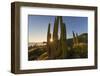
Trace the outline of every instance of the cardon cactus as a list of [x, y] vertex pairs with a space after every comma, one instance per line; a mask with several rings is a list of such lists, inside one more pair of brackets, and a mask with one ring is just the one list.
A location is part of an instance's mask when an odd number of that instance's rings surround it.
[[51, 47], [52, 51], [51, 53], [52, 55], [51, 59], [52, 57], [52, 59], [56, 58], [58, 51], [57, 52], [58, 44], [58, 27], [59, 21], [59, 17], [56, 17], [55, 19], [53, 31], [53, 42], [51, 44], [52, 49]]
[[72, 30], [73, 36], [73, 46], [75, 46], [76, 42], [75, 34]]
[[50, 22], [48, 26], [47, 38], [47, 44], [51, 43], [50, 42], [51, 37], [50, 28]]
[[48, 54], [48, 58], [51, 59], [57, 58], [56, 57], [57, 54], [55, 54], [59, 52], [57, 52], [58, 44], [58, 28], [59, 18], [57, 16], [55, 19], [53, 31], [53, 35], [52, 39], [53, 37], [53, 42], [50, 42], [51, 37], [50, 30], [50, 23], [48, 27], [47, 41]]
[[66, 29], [65, 22], [64, 24], [61, 16], [60, 19], [60, 26], [61, 30], [60, 39], [61, 51], [62, 51], [61, 58], [66, 58], [67, 56], [67, 46], [66, 33]]
[[79, 42], [78, 38], [78, 34], [76, 32], [76, 35], [73, 31], [73, 47], [74, 47], [78, 46]]
[[[55, 19], [53, 33], [53, 42], [50, 42], [51, 35], [50, 32], [50, 25], [49, 23], [48, 29], [47, 40], [48, 54], [49, 57], [47, 58], [52, 59], [58, 59], [63, 58], [61, 59], [66, 58], [67, 54], [67, 46], [66, 33], [66, 28], [65, 24], [64, 24], [61, 16], [59, 17], [58, 15]], [[60, 40], [58, 40], [58, 30], [59, 20], [60, 22], [60, 27], [61, 31], [60, 36]]]
[[47, 39], [47, 48], [48, 52], [47, 50], [48, 53], [48, 57], [50, 57], [51, 53], [50, 46], [51, 48], [50, 41], [51, 37], [50, 28], [50, 22], [48, 26]]
[[57, 41], [58, 39], [58, 29], [59, 17], [56, 17], [55, 19], [53, 32], [53, 41]]

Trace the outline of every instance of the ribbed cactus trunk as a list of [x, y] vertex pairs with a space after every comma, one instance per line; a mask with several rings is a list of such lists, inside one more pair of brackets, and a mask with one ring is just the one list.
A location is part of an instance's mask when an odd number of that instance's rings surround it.
[[48, 52], [47, 50], [48, 58], [51, 57], [51, 46], [50, 41], [51, 37], [50, 28], [50, 22], [48, 26], [47, 39], [47, 48]]
[[55, 19], [53, 32], [53, 40], [56, 41], [58, 40], [58, 29], [59, 17], [56, 17]]
[[[50, 25], [49, 23], [48, 29], [47, 38], [47, 42], [48, 54], [48, 58], [51, 59], [58, 59], [62, 58], [63, 59], [67, 57], [68, 55], [67, 46], [66, 33], [66, 28], [65, 23], [63, 23], [62, 17], [57, 16], [55, 19], [53, 31], [53, 42], [50, 42], [51, 37], [50, 30]], [[60, 32], [61, 30], [60, 37], [60, 41], [58, 38], [58, 30], [59, 20], [60, 22], [60, 30], [61, 28]]]
[[74, 47], [78, 45], [79, 43], [78, 36], [77, 32], [76, 35], [73, 31], [73, 45]]
[[48, 26], [47, 38], [47, 44], [51, 43], [50, 42], [51, 37], [50, 28], [50, 22]]
[[66, 33], [66, 27], [64, 22], [63, 24], [63, 20], [61, 16], [60, 18], [60, 25], [61, 31], [60, 38], [61, 50], [62, 51], [61, 58], [66, 58], [67, 56], [67, 46]]
[[59, 52], [57, 51], [58, 45], [58, 29], [59, 17], [56, 17], [55, 19], [53, 32], [53, 37], [52, 50], [52, 57], [50, 58], [54, 58], [52, 59], [56, 58], [56, 55], [58, 54], [55, 54]]
[[76, 44], [76, 41], [75, 34], [72, 30], [73, 36], [73, 46], [77, 45]]

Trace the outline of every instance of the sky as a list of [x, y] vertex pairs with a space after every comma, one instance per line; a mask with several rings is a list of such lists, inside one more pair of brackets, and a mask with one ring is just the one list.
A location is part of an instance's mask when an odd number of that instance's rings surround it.
[[[50, 22], [51, 26], [51, 33], [52, 35], [54, 24], [55, 16], [50, 16], [36, 15], [28, 15], [28, 41], [31, 42], [42, 42], [47, 41], [47, 35], [48, 25]], [[67, 39], [70, 38], [72, 38], [73, 37], [72, 32], [73, 31], [79, 35], [83, 33], [87, 33], [88, 31], [88, 17], [82, 17], [68, 16], [63, 16], [63, 22], [65, 23], [66, 27]], [[60, 25], [59, 27], [59, 35], [60, 33]]]

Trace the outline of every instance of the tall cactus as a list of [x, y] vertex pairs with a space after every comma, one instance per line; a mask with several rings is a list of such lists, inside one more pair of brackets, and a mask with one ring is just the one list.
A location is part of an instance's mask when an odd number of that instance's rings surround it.
[[76, 39], [74, 31], [72, 31], [73, 35], [73, 45], [74, 47], [76, 43]]
[[53, 31], [53, 43], [51, 43], [51, 50], [52, 48], [51, 53], [51, 57], [52, 59], [56, 58], [56, 56], [58, 52], [57, 50], [58, 46], [58, 29], [59, 17], [56, 17], [55, 19]]
[[49, 58], [51, 54], [51, 50], [50, 41], [51, 37], [50, 28], [50, 22], [48, 26], [47, 39], [47, 46], [48, 52], [47, 50], [48, 54], [48, 58]]
[[[48, 53], [49, 59], [57, 59], [62, 58], [62, 59], [67, 57], [67, 46], [66, 33], [66, 29], [65, 22], [64, 24], [61, 16], [59, 17], [58, 15], [55, 19], [53, 33], [53, 42], [50, 42], [51, 35], [50, 32], [50, 25], [49, 23], [48, 30], [47, 39]], [[60, 40], [58, 40], [58, 30], [59, 20], [60, 22], [60, 30], [61, 28], [60, 32], [61, 30], [60, 36]]]
[[60, 24], [61, 32], [60, 36], [61, 48], [62, 52], [61, 56], [62, 58], [66, 58], [67, 56], [67, 46], [66, 33], [66, 27], [64, 22], [63, 24], [63, 20], [61, 16], [60, 17]]
[[51, 43], [50, 42], [51, 37], [50, 28], [50, 22], [48, 26], [47, 38], [47, 44]]
[[59, 17], [56, 17], [55, 19], [53, 32], [53, 41], [57, 41], [58, 39], [58, 29]]

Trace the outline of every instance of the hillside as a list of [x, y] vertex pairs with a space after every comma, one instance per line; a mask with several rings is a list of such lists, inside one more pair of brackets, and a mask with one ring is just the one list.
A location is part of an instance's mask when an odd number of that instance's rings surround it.
[[[84, 43], [88, 43], [88, 34], [87, 33], [83, 33], [78, 36], [79, 42]], [[67, 44], [68, 46], [72, 46], [73, 44], [73, 38], [69, 38], [71, 39], [67, 39]]]

